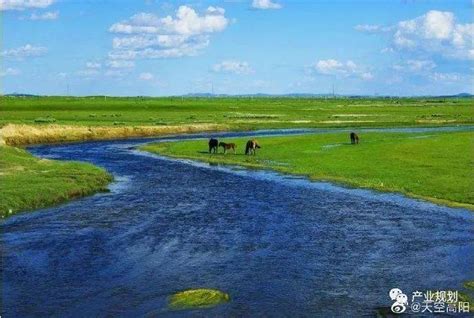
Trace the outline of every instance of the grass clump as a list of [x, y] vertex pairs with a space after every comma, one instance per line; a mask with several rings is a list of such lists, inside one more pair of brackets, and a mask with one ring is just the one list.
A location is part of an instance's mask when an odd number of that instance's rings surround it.
[[192, 159], [209, 162], [276, 170], [285, 173], [307, 176], [311, 179], [332, 181], [358, 187], [403, 193], [415, 197], [422, 198], [438, 203], [474, 209], [474, 155], [473, 151], [474, 133], [469, 132], [432, 133], [428, 135], [420, 133], [367, 133], [361, 134], [361, 143], [357, 145], [350, 145], [348, 133], [336, 133], [275, 137], [262, 137], [258, 139], [262, 148], [258, 150], [256, 156], [247, 156], [243, 154], [245, 143], [250, 137], [226, 140], [237, 144], [237, 154], [225, 154], [209, 155], [207, 151], [207, 140], [148, 144], [141, 149], [173, 157]]
[[467, 289], [470, 289], [474, 291], [474, 280], [470, 280], [472, 281], [467, 281], [464, 283], [464, 287]]
[[91, 164], [78, 162], [65, 162], [36, 158], [25, 150], [8, 146], [0, 146], [0, 217], [4, 218], [21, 211], [42, 208], [96, 192], [105, 190], [108, 183], [112, 181], [112, 176], [102, 169]]
[[52, 123], [56, 122], [56, 119], [51, 117], [39, 117], [33, 120], [35, 121], [33, 122], [38, 123]]
[[228, 294], [218, 290], [214, 289], [192, 289], [179, 292], [172, 295], [169, 300], [169, 308], [176, 310], [196, 309], [203, 308], [209, 308], [214, 307], [220, 304], [231, 301]]

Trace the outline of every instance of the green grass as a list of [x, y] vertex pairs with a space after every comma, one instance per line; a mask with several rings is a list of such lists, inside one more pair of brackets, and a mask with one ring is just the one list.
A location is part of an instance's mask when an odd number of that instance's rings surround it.
[[169, 308], [176, 310], [194, 309], [203, 308], [210, 308], [226, 302], [230, 301], [229, 295], [225, 293], [218, 290], [212, 289], [191, 289], [189, 290], [181, 291], [171, 296], [169, 300]]
[[435, 202], [474, 209], [474, 134], [470, 132], [457, 132], [453, 133], [365, 133], [361, 135], [361, 145], [350, 145], [348, 133], [336, 133], [278, 137], [267, 137], [258, 139], [262, 147], [256, 157], [243, 155], [245, 142], [249, 138], [226, 139], [226, 141], [238, 143], [237, 155], [229, 154], [208, 155], [207, 150], [207, 141], [203, 140], [152, 144], [144, 146], [140, 149], [173, 157], [186, 158], [215, 163], [232, 164], [265, 169], [272, 169], [280, 172], [306, 176], [314, 180], [328, 180], [352, 186], [404, 193], [414, 197], [424, 198]]
[[474, 296], [473, 298], [474, 290], [474, 280], [472, 280], [464, 282], [463, 286], [466, 290], [459, 292], [459, 300], [463, 302], [469, 302], [470, 312], [474, 312]]
[[467, 289], [473, 290], [474, 292], [474, 280], [470, 280], [472, 281], [468, 281], [464, 282], [464, 287]]
[[21, 211], [36, 209], [60, 203], [72, 198], [80, 197], [98, 191], [105, 190], [106, 186], [112, 179], [111, 175], [102, 169], [86, 163], [72, 162], [65, 162], [36, 158], [26, 151], [22, 149], [6, 146], [0, 146], [0, 216], [4, 218]]
[[181, 98], [177, 97], [155, 98], [132, 97], [128, 98], [96, 97], [5, 97], [0, 97], [0, 126], [10, 123], [17, 124], [41, 125], [53, 123], [61, 125], [106, 126], [174, 125], [203, 123], [224, 124], [235, 130], [252, 129], [314, 127], [402, 126], [421, 125], [430, 126], [435, 125], [474, 124], [473, 98], [445, 99], [415, 98], [383, 99], [359, 99], [339, 98], [335, 99], [295, 98]]

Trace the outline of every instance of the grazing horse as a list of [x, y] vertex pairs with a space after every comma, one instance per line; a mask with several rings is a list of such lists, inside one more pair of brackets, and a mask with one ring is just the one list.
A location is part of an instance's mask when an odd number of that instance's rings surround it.
[[212, 137], [209, 141], [208, 146], [209, 144], [209, 153], [215, 153], [213, 154], [217, 153], [218, 147], [218, 140], [213, 138]]
[[245, 153], [246, 155], [250, 155], [251, 154], [256, 155], [256, 149], [261, 147], [256, 140], [249, 140], [246, 145]]
[[220, 142], [219, 145], [219, 147], [223, 147], [224, 151], [224, 154], [228, 153], [227, 152], [227, 150], [232, 149], [235, 155], [235, 153], [236, 145], [233, 143], [228, 143]]
[[352, 132], [351, 131], [350, 136], [351, 144], [359, 144], [359, 137], [356, 133]]

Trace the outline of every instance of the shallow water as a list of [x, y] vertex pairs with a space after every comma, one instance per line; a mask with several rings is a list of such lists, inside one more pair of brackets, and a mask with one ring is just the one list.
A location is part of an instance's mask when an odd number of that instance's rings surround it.
[[[38, 156], [88, 161], [108, 169], [117, 178], [110, 192], [81, 199], [56, 207], [12, 217], [1, 225], [3, 258], [3, 317], [55, 316], [62, 317], [119, 316], [129, 317], [146, 316], [306, 316], [337, 317], [372, 316], [377, 308], [391, 306], [388, 291], [395, 286], [407, 292], [429, 289], [460, 289], [463, 281], [474, 277], [473, 214], [468, 210], [447, 208], [397, 195], [340, 187], [327, 183], [316, 183], [268, 172], [209, 165], [185, 160], [173, 160], [136, 151], [133, 147], [151, 139], [137, 139], [35, 147], [29, 149]], [[230, 294], [233, 301], [212, 309], [170, 313], [166, 308], [167, 296], [179, 290], [197, 287], [218, 288]], [[194, 135], [178, 138], [196, 138], [205, 135]]]

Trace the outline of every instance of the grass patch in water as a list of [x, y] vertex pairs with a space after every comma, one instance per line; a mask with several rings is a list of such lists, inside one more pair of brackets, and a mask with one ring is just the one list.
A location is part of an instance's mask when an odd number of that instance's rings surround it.
[[41, 208], [64, 202], [70, 199], [84, 196], [99, 191], [105, 190], [108, 183], [112, 181], [112, 176], [102, 169], [91, 164], [79, 162], [70, 162], [42, 159], [35, 157], [25, 150], [8, 146], [0, 146], [0, 218], [7, 217], [21, 211]]
[[464, 287], [467, 289], [470, 289], [474, 291], [474, 280], [470, 280], [472, 281], [467, 281], [464, 283]]
[[[227, 154], [208, 155], [207, 140], [170, 142], [150, 144], [140, 148], [144, 150], [168, 156], [203, 161], [211, 163], [237, 165], [255, 168], [270, 169], [285, 173], [306, 176], [313, 180], [321, 180], [332, 181], [352, 186], [403, 193], [413, 197], [422, 198], [438, 203], [474, 209], [474, 146], [474, 132], [430, 132], [430, 138], [413, 138], [424, 135], [420, 133], [407, 133], [368, 132], [360, 134], [361, 142], [358, 146], [349, 144], [349, 133], [308, 134], [310, 135], [262, 137], [258, 138], [262, 147], [256, 156], [247, 156], [243, 154], [245, 143], [251, 137], [222, 139], [226, 142], [233, 142], [237, 144], [237, 155]], [[337, 147], [327, 147], [335, 144], [342, 144]]]
[[459, 300], [463, 302], [469, 302], [470, 313], [474, 312], [474, 296], [473, 298], [474, 290], [474, 280], [470, 280], [472, 281], [465, 281], [463, 285], [466, 290], [466, 291], [459, 292]]
[[202, 308], [209, 308], [214, 307], [220, 304], [231, 301], [228, 294], [218, 290], [214, 289], [191, 289], [176, 293], [171, 296], [169, 300], [169, 308], [175, 310], [197, 309]]

